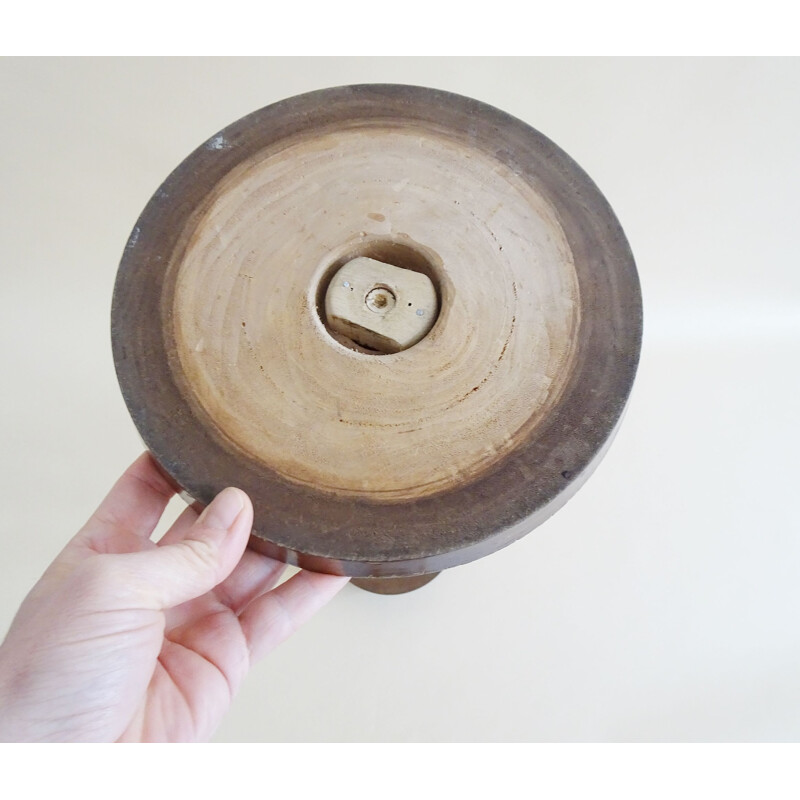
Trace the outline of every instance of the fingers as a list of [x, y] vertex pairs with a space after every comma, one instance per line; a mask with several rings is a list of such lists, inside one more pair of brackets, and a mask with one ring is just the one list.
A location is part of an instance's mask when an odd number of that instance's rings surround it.
[[[237, 614], [255, 597], [266, 591], [276, 584], [286, 567], [285, 563], [279, 562], [246, 548], [241, 559], [231, 574], [215, 588], [214, 593], [221, 602]], [[194, 505], [187, 507], [160, 540], [159, 545], [169, 544], [182, 540], [199, 515]]]
[[349, 578], [302, 571], [268, 593], [256, 598], [240, 615], [240, 623], [251, 653], [251, 662], [258, 660], [283, 641], [334, 597], [347, 582]]
[[175, 490], [149, 453], [144, 453], [125, 471], [84, 527], [82, 534], [97, 542], [125, 536], [148, 538], [155, 528]]
[[252, 600], [270, 589], [277, 583], [286, 568], [286, 564], [272, 559], [248, 549], [244, 553], [241, 560], [234, 570], [214, 591], [217, 598], [235, 613], [239, 614]]
[[137, 596], [137, 602], [144, 607], [167, 609], [205, 594], [227, 578], [239, 561], [246, 546], [252, 525], [252, 505], [246, 494], [239, 489], [227, 488], [221, 492], [192, 524], [179, 526], [179, 536], [172, 536], [164, 543], [145, 551], [115, 555], [115, 566], [124, 574], [119, 577]]
[[184, 539], [188, 531], [196, 522], [202, 512], [197, 510], [193, 505], [189, 505], [183, 510], [175, 521], [158, 542], [159, 546], [178, 542]]

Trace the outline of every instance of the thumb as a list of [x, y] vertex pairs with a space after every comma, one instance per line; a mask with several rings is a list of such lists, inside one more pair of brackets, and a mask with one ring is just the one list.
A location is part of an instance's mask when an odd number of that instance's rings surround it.
[[133, 588], [142, 607], [167, 609], [201, 596], [215, 587], [231, 573], [243, 554], [251, 530], [253, 515], [252, 505], [247, 495], [241, 490], [228, 487], [218, 494], [180, 538], [161, 545], [149, 550], [118, 555], [129, 587]]

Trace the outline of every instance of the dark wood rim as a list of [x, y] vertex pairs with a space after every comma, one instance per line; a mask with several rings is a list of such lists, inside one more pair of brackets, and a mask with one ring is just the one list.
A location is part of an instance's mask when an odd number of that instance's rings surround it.
[[[431, 89], [398, 85], [360, 85], [321, 90], [276, 103], [233, 123], [188, 156], [159, 188], [136, 223], [121, 260], [112, 301], [112, 349], [120, 387], [132, 417], [144, 441], [162, 467], [192, 496], [207, 504], [223, 487], [235, 484], [250, 494], [256, 511], [252, 546], [274, 557], [312, 570], [365, 577], [398, 576], [438, 571], [493, 552], [530, 531], [554, 512], [583, 482], [604, 453], [619, 422], [633, 382], [641, 346], [642, 318], [640, 286], [632, 254], [616, 217], [597, 187], [576, 163], [546, 137], [519, 120], [479, 101]], [[183, 398], [171, 371], [162, 326], [162, 301], [168, 265], [180, 254], [194, 218], [208, 206], [220, 181], [243, 161], [297, 133], [400, 118], [414, 121], [489, 152], [536, 188], [554, 207], [573, 252], [581, 296], [581, 319], [572, 373], [551, 414], [499, 464], [458, 489], [396, 505], [338, 497], [289, 483], [265, 467], [225, 448]]]

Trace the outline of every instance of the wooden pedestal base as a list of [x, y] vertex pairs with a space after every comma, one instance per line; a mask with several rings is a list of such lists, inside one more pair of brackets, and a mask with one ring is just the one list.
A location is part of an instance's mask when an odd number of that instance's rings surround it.
[[350, 583], [359, 588], [374, 593], [390, 595], [405, 593], [415, 590], [427, 584], [441, 573], [436, 572], [416, 576], [389, 578], [357, 578], [351, 579]]

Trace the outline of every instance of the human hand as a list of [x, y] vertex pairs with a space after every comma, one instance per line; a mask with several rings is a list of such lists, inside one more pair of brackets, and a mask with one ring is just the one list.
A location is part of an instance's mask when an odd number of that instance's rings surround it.
[[0, 741], [173, 741], [206, 740], [212, 735], [253, 662], [280, 643], [334, 596], [348, 579], [302, 571], [274, 589], [285, 565], [246, 549], [253, 515], [250, 499], [239, 489], [225, 488], [200, 515], [189, 506], [157, 544], [149, 538], [175, 490], [146, 453], [127, 470], [88, 522], [54, 561], [24, 601], [0, 650]]

